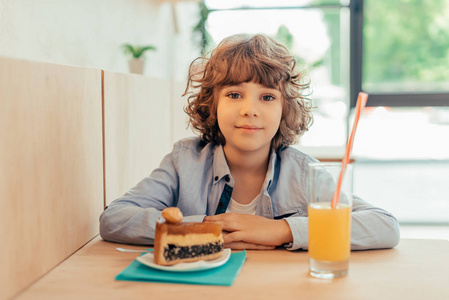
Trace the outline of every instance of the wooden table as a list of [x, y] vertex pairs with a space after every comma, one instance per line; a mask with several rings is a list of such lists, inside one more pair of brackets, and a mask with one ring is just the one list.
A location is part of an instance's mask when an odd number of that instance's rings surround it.
[[248, 251], [247, 260], [232, 287], [142, 282], [117, 281], [113, 278], [132, 262], [139, 255], [135, 253], [122, 253], [115, 250], [116, 246], [142, 249], [146, 247], [129, 246], [106, 242], [97, 237], [30, 287], [20, 294], [17, 299], [174, 299], [178, 300], [185, 299], [270, 299], [274, 300], [287, 299], [374, 299], [378, 300], [391, 299], [426, 299], [437, 300], [449, 299], [449, 240], [432, 240], [402, 239], [399, 245], [393, 249], [362, 251], [353, 251], [351, 255], [349, 275], [340, 279], [326, 280], [313, 278], [308, 275], [308, 254], [304, 251], [289, 251], [281, 249], [270, 251]]

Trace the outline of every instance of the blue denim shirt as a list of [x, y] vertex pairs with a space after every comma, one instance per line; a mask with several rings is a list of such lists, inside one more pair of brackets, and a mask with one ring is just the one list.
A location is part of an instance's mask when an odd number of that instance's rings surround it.
[[[188, 138], [175, 143], [173, 150], [162, 161], [159, 167], [124, 195], [111, 203], [100, 217], [100, 234], [105, 240], [123, 243], [153, 245], [156, 221], [165, 207], [178, 206], [184, 215], [183, 221], [192, 222], [202, 222], [205, 215], [213, 215], [225, 212], [230, 200], [234, 184], [234, 180], [228, 167], [222, 147], [209, 144], [203, 145], [198, 138]], [[271, 219], [286, 219], [291, 229], [294, 241], [285, 248], [292, 250], [308, 248], [308, 220], [307, 216], [308, 182], [308, 164], [318, 160], [291, 147], [285, 147], [279, 151], [271, 153], [266, 177], [262, 189], [262, 196], [256, 207], [256, 214]], [[353, 204], [351, 244], [353, 250], [394, 247], [399, 242], [399, 228], [397, 220], [390, 213], [369, 204], [358, 197], [354, 197]]]

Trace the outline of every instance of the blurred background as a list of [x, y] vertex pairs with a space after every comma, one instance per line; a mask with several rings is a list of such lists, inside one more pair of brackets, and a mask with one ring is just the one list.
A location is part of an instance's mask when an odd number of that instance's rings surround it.
[[306, 80], [310, 81], [310, 98], [314, 107], [314, 124], [295, 147], [320, 159], [341, 160], [352, 119], [357, 93], [363, 91], [369, 93], [368, 107], [360, 120], [353, 151], [355, 161], [354, 192], [364, 199], [393, 213], [402, 225], [402, 237], [431, 238], [449, 238], [449, 2], [445, 0], [420, 1], [416, 0], [271, 0], [226, 0], [183, 1], [141, 0], [45, 0], [0, 0], [0, 56], [91, 68], [123, 73], [129, 72], [128, 57], [124, 52], [123, 44], [155, 47], [145, 54], [143, 77], [169, 79], [172, 87], [167, 93], [171, 105], [172, 141], [194, 134], [186, 128], [186, 119], [182, 109], [186, 100], [182, 96], [185, 86], [188, 67], [192, 60], [213, 48], [222, 38], [235, 33], [265, 33], [274, 37], [286, 45], [296, 57], [299, 67], [306, 72]]

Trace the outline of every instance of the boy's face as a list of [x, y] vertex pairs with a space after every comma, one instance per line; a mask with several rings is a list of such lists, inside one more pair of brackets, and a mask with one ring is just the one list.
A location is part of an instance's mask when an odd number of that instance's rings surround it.
[[251, 82], [236, 85], [223, 87], [218, 94], [217, 118], [219, 127], [226, 141], [224, 148], [226, 153], [227, 151], [250, 152], [256, 155], [256, 152], [265, 153], [269, 153], [271, 142], [279, 127], [282, 115], [282, 95], [279, 90], [266, 87], [257, 83]]

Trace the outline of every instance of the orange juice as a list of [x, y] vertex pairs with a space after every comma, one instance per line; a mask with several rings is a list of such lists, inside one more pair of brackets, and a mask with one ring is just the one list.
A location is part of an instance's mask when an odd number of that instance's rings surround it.
[[314, 203], [310, 204], [308, 209], [309, 227], [309, 250], [308, 250], [310, 258], [315, 260], [332, 262], [345, 261], [349, 259], [350, 249], [350, 233], [351, 211], [351, 207], [344, 204], [338, 204], [336, 208], [332, 209], [330, 202], [323, 202], [321, 203]]

